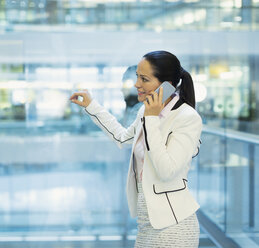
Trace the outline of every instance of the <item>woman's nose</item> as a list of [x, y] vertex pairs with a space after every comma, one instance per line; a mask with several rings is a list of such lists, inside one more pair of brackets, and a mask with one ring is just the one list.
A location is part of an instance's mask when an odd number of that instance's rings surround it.
[[135, 85], [133, 85], [137, 88], [140, 88], [140, 84], [138, 79], [137, 78]]

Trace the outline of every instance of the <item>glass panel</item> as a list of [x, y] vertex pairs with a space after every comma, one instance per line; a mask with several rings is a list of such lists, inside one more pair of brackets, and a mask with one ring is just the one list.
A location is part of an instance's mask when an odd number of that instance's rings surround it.
[[[128, 238], [134, 241], [136, 233], [136, 220], [130, 218], [125, 197], [125, 184], [130, 153], [130, 146], [120, 151], [93, 123], [83, 109], [71, 104], [68, 99], [73, 92], [87, 88], [98, 102], [106, 107], [123, 125], [128, 126], [132, 123], [141, 104], [137, 104], [137, 97], [134, 88], [136, 64], [147, 49], [167, 49], [179, 53], [181, 64], [192, 75], [196, 92], [197, 110], [202, 117], [204, 125], [200, 155], [194, 159], [189, 176], [192, 193], [199, 202], [204, 213], [235, 241], [247, 245], [259, 245], [259, 191], [258, 179], [259, 168], [258, 121], [259, 61], [253, 40], [259, 27], [258, 0], [199, 1], [195, 0], [135, 1], [131, 0], [117, 1], [90, 1], [0, 0], [0, 188], [0, 236], [7, 239], [15, 235], [22, 240], [30, 239], [32, 234], [51, 238], [73, 236], [81, 236], [94, 241], [100, 234], [119, 239]], [[109, 54], [112, 42], [103, 47], [108, 35], [114, 35], [113, 40], [126, 33], [131, 35], [129, 40], [121, 42], [120, 47], [112, 48], [117, 54]], [[186, 38], [177, 40], [180, 35], [207, 33], [199, 38], [200, 49], [194, 43], [186, 53]], [[253, 46], [250, 50], [234, 51], [231, 35], [245, 46]], [[219, 35], [217, 48], [209, 47], [214, 31]], [[87, 40], [75, 40], [81, 32], [89, 35]], [[175, 42], [170, 47], [162, 37]]]

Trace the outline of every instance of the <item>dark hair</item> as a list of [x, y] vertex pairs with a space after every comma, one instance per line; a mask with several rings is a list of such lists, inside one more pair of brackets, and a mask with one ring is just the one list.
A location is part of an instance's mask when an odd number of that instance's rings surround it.
[[146, 54], [142, 57], [150, 63], [153, 70], [153, 74], [161, 83], [165, 81], [171, 81], [174, 87], [176, 87], [181, 79], [182, 79], [181, 85], [179, 86], [180, 92], [180, 99], [195, 109], [195, 96], [193, 83], [191, 75], [186, 71], [182, 68], [180, 62], [176, 56], [166, 51], [155, 51]]

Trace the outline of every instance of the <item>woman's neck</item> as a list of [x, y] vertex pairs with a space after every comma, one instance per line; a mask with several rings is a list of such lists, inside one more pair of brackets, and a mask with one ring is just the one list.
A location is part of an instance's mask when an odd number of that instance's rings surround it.
[[168, 98], [165, 102], [165, 106], [177, 95], [175, 94], [174, 94]]

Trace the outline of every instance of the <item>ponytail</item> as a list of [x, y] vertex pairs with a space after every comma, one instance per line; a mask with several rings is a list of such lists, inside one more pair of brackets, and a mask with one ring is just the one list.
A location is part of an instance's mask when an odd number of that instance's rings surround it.
[[180, 77], [182, 80], [180, 87], [180, 99], [181, 99], [186, 103], [195, 109], [195, 95], [193, 81], [191, 75], [181, 67], [181, 75]]

